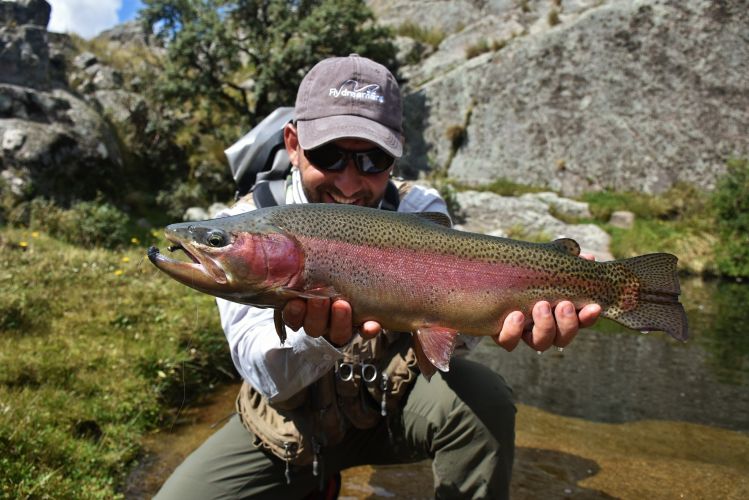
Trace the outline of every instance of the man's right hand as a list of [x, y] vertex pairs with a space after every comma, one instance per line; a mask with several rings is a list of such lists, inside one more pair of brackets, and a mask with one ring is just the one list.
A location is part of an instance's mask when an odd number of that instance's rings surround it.
[[[324, 337], [335, 346], [341, 346], [349, 342], [353, 335], [352, 312], [351, 305], [345, 300], [336, 300], [331, 303], [331, 299], [323, 298], [315, 298], [313, 299], [292, 299], [283, 307], [282, 315], [284, 322], [295, 331], [304, 328], [306, 334], [313, 337]], [[372, 338], [382, 331], [380, 324], [374, 321], [368, 321], [359, 327], [359, 333], [365, 338]]]

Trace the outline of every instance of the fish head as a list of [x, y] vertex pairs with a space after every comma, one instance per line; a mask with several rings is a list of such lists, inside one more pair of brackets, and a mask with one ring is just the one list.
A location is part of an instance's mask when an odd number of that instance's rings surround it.
[[246, 220], [240, 226], [233, 217], [205, 221], [173, 224], [165, 228], [165, 235], [170, 244], [169, 251], [181, 250], [189, 257], [190, 261], [169, 258], [153, 246], [148, 253], [149, 258], [156, 267], [177, 281], [202, 292], [237, 302], [262, 306], [277, 306], [279, 298], [299, 281], [303, 266], [303, 255], [297, 242], [291, 237], [272, 225]]

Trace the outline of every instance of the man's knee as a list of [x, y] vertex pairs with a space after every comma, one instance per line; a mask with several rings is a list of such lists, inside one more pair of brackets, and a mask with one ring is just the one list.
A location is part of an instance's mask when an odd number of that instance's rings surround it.
[[[449, 372], [436, 374], [429, 382], [420, 377], [409, 398], [404, 410], [415, 417], [408, 423], [411, 433], [424, 433], [433, 439], [453, 433], [448, 439], [459, 439], [462, 433], [474, 433], [476, 428], [489, 434], [489, 440], [511, 447], [514, 440], [515, 408], [511, 389], [500, 375], [481, 364], [462, 358], [456, 358], [451, 361], [451, 368]], [[431, 452], [435, 452], [435, 443], [430, 443]], [[495, 446], [492, 442], [487, 446]]]

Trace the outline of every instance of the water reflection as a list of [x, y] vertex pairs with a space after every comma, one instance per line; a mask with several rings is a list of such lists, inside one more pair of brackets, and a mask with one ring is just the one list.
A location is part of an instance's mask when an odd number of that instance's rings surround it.
[[645, 335], [627, 330], [611, 322], [605, 322], [595, 331], [583, 331], [563, 353], [552, 349], [540, 356], [531, 350], [518, 348], [514, 353], [507, 353], [489, 342], [484, 342], [470, 356], [500, 372], [513, 387], [518, 401], [559, 414], [606, 422], [623, 422], [644, 419], [681, 420], [748, 432], [749, 428], [749, 338], [745, 331], [749, 321], [749, 286], [745, 284], [689, 279], [682, 282], [682, 297], [690, 322], [690, 342], [680, 343], [659, 332]]

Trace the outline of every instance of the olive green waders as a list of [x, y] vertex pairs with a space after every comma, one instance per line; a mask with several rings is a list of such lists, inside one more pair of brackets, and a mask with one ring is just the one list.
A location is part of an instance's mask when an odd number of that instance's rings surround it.
[[453, 358], [449, 373], [436, 373], [430, 382], [419, 376], [397, 415], [391, 414], [373, 429], [359, 430], [351, 427], [340, 444], [323, 448], [317, 477], [313, 475], [312, 466], [291, 466], [289, 485], [286, 480], [286, 462], [253, 445], [253, 437], [236, 416], [187, 458], [166, 481], [156, 499], [229, 499], [244, 498], [291, 499], [302, 498], [321, 485], [321, 479], [346, 468], [367, 464], [387, 464], [416, 462], [428, 458], [433, 459], [434, 491], [436, 498], [481, 498], [500, 499], [508, 497], [514, 449], [514, 432], [515, 410], [510, 389], [499, 375], [482, 365], [462, 358]]

